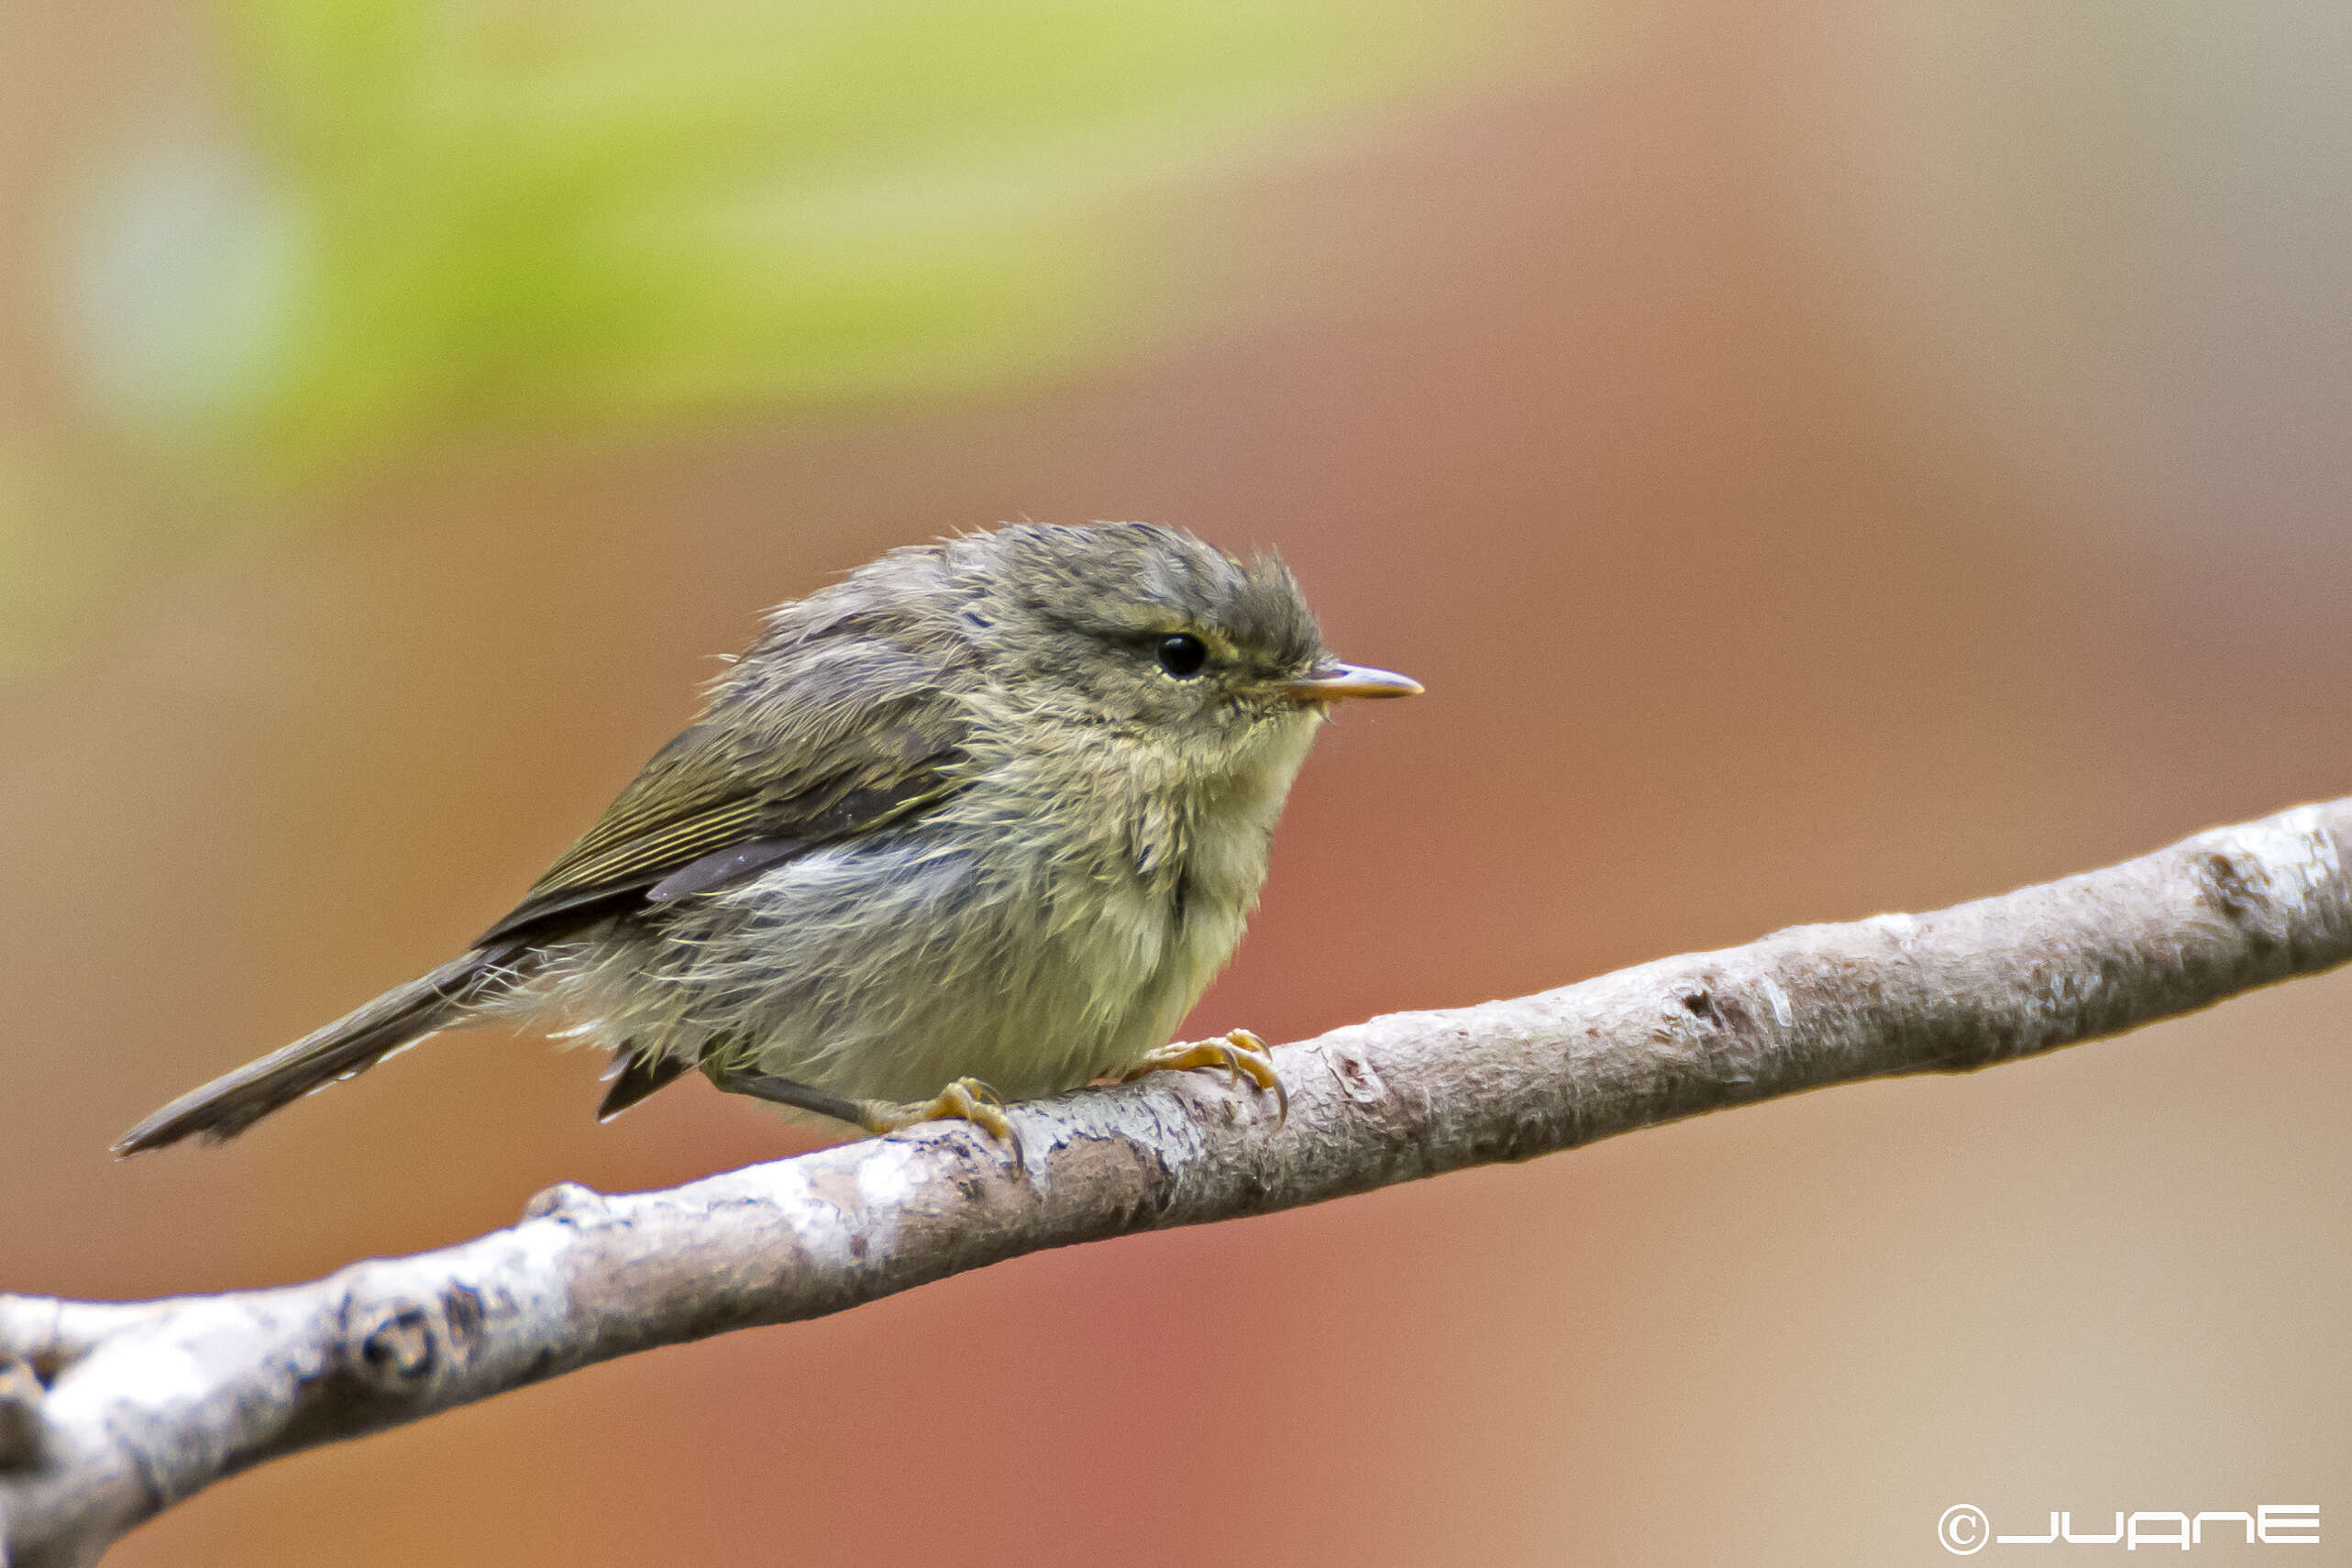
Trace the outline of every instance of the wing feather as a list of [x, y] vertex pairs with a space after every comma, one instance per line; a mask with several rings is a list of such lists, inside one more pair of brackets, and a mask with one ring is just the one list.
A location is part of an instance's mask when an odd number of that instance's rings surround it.
[[902, 698], [862, 715], [868, 723], [824, 725], [822, 733], [793, 735], [706, 722], [689, 728], [657, 755], [595, 825], [532, 887], [521, 904], [485, 933], [482, 942], [545, 931], [618, 910], [712, 891], [817, 847], [907, 818], [945, 799], [962, 786], [962, 725], [944, 702]]

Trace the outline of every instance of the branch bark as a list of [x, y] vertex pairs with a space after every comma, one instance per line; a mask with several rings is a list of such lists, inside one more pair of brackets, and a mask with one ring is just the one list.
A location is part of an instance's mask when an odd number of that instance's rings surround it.
[[2352, 958], [2351, 798], [2203, 834], [2126, 864], [1928, 914], [1792, 928], [1742, 947], [1661, 960], [1539, 995], [1455, 1010], [1388, 1015], [1277, 1050], [1290, 1111], [1278, 1124], [1273, 1099], [1209, 1073], [1176, 1074], [1014, 1107], [1019, 1158], [964, 1124], [944, 1123], [724, 1174], [665, 1192], [604, 1197], [566, 1183], [534, 1197], [517, 1226], [432, 1253], [358, 1263], [319, 1281], [282, 1288], [124, 1305], [0, 1295], [0, 1568], [57, 1568], [93, 1562], [125, 1530], [215, 1481], [271, 1458], [407, 1421], [617, 1356], [741, 1328], [817, 1317], [1025, 1253], [1134, 1231], [1272, 1212], [1489, 1162], [1526, 1159], [1663, 1121], [1839, 1082], [1906, 1073], [1966, 1071], [2115, 1032]]

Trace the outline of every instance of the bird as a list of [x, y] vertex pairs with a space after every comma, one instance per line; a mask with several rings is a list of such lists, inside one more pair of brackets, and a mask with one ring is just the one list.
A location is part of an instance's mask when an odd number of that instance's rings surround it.
[[1209, 1042], [1171, 1043], [1177, 1027], [1234, 951], [1267, 874], [1270, 840], [1293, 780], [1336, 702], [1419, 693], [1412, 679], [1335, 659], [1294, 577], [1276, 555], [1238, 558], [1162, 524], [1017, 524], [896, 548], [766, 615], [759, 635], [710, 686], [704, 707], [507, 912], [457, 958], [160, 1109], [118, 1140], [116, 1154], [231, 1138], [274, 1110], [441, 1031], [492, 1022], [532, 1027], [611, 1053], [603, 1121], [696, 1069], [714, 1087], [879, 1134], [935, 1119], [961, 1119], [1011, 1141], [1006, 1103], [1156, 1071], [1213, 1066], [1280, 1095], [1281, 1080], [1261, 1040], [1243, 1029]]

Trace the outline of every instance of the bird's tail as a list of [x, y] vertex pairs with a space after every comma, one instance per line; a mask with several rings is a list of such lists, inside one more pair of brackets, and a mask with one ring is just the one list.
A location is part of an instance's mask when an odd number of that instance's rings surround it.
[[264, 1116], [331, 1082], [356, 1075], [403, 1046], [454, 1022], [502, 974], [499, 962], [511, 955], [491, 949], [477, 949], [425, 976], [389, 991], [333, 1023], [174, 1100], [131, 1129], [113, 1146], [115, 1154], [127, 1155], [171, 1144], [194, 1133], [214, 1143], [231, 1138]]

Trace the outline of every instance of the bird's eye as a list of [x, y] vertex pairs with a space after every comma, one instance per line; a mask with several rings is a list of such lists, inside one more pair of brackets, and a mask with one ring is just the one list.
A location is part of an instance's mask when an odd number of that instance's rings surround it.
[[1198, 675], [1208, 660], [1208, 649], [1199, 638], [1188, 634], [1175, 634], [1160, 638], [1155, 650], [1158, 663], [1168, 675], [1180, 679], [1187, 679]]

